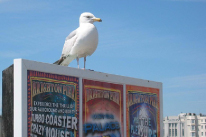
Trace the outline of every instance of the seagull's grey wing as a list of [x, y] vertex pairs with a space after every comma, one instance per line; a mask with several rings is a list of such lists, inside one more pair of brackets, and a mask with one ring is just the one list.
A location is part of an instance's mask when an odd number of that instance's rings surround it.
[[62, 52], [62, 54], [60, 60], [58, 61], [58, 65], [60, 65], [65, 59], [65, 58], [69, 56], [71, 50], [74, 45], [77, 38], [77, 29], [73, 31], [66, 37]]
[[70, 39], [76, 35], [76, 33], [77, 29], [73, 31], [66, 37], [65, 41]]
[[73, 31], [72, 31], [66, 38], [62, 52], [62, 56], [68, 56], [70, 52], [76, 41], [77, 37], [77, 29]]

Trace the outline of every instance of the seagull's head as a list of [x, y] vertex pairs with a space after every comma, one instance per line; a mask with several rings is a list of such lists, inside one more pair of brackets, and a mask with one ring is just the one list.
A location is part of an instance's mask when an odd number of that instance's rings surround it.
[[96, 18], [93, 14], [88, 12], [85, 12], [81, 14], [79, 20], [80, 23], [93, 23], [97, 21], [99, 22], [103, 22], [102, 21], [100, 18]]

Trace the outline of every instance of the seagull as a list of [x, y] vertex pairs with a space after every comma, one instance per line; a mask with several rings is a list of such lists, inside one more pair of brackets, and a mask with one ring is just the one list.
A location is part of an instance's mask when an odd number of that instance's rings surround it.
[[93, 14], [88, 12], [85, 12], [81, 14], [79, 20], [79, 26], [77, 29], [73, 31], [67, 36], [63, 47], [62, 54], [57, 64], [60, 65], [64, 66], [68, 66], [71, 61], [75, 59], [77, 60], [77, 64], [79, 69], [79, 58], [85, 57], [84, 58], [84, 68], [85, 70], [86, 58], [86, 57], [92, 55], [96, 49], [98, 44], [98, 32], [96, 28], [93, 23], [97, 21], [97, 22], [101, 22], [103, 21], [99, 18], [96, 18]]

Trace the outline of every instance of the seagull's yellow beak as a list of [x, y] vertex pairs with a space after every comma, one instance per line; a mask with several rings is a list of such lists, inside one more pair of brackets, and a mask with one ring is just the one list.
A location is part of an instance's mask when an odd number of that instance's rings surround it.
[[94, 18], [93, 20], [96, 21], [101, 22], [103, 21], [99, 18]]

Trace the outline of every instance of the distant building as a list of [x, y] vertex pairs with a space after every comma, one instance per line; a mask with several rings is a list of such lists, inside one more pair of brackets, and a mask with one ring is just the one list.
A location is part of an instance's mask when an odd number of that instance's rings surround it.
[[164, 118], [163, 123], [163, 137], [206, 137], [206, 115], [202, 115], [202, 114], [197, 115], [194, 113], [181, 113], [177, 116], [168, 116]]

